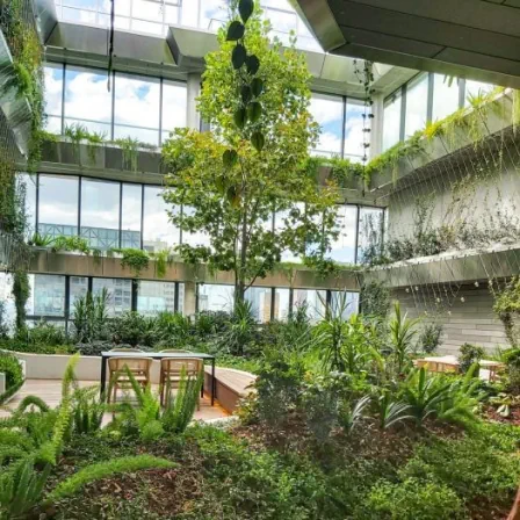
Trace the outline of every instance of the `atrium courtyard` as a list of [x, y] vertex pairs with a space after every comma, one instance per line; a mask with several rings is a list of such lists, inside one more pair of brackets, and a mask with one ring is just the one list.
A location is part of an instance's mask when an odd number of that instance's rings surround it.
[[520, 45], [520, 9], [514, 0], [417, 1], [381, 0], [0, 0], [0, 403], [0, 519], [94, 519], [355, 520], [520, 519]]

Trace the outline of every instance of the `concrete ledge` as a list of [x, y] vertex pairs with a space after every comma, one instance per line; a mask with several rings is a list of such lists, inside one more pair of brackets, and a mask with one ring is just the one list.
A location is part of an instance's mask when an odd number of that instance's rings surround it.
[[[31, 273], [120, 278], [135, 278], [135, 274], [129, 269], [124, 269], [121, 265], [121, 259], [116, 257], [110, 258], [96, 258], [79, 254], [53, 253], [49, 250], [34, 248], [29, 269]], [[325, 278], [314, 271], [302, 267], [285, 271], [281, 269], [271, 273], [264, 279], [258, 281], [254, 286], [283, 288], [296, 287], [310, 289], [334, 289], [354, 291], [359, 291], [360, 286], [357, 272], [346, 270], [340, 272], [337, 276]], [[223, 272], [211, 273], [205, 264], [196, 267], [177, 261], [173, 262], [167, 266], [164, 278], [158, 278], [156, 273], [155, 262], [151, 261], [149, 267], [140, 273], [140, 279], [149, 280], [216, 283], [234, 285], [233, 273], [229, 272]]]
[[365, 281], [371, 281], [382, 282], [390, 288], [417, 286], [428, 284], [456, 283], [478, 281], [486, 281], [492, 278], [507, 278], [517, 275], [520, 267], [518, 256], [520, 244], [512, 246], [497, 246], [481, 251], [472, 251], [445, 253], [434, 256], [413, 259], [396, 263], [386, 266], [373, 268], [364, 275]]

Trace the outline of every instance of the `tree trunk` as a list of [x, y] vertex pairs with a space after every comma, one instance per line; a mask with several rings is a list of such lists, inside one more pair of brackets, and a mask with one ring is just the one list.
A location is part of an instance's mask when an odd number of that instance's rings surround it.
[[515, 499], [515, 502], [509, 516], [507, 520], [520, 520], [520, 489], [519, 489]]

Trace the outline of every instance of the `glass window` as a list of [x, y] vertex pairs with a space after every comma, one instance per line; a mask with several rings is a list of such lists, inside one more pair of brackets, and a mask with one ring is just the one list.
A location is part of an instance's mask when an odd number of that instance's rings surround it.
[[105, 288], [107, 292], [107, 313], [109, 317], [114, 317], [122, 315], [125, 312], [131, 310], [132, 302], [132, 281], [124, 279], [107, 279], [93, 278], [92, 292], [94, 296], [100, 296]]
[[434, 74], [433, 110], [432, 117], [433, 120], [441, 120], [453, 113], [459, 108], [459, 94], [460, 90], [459, 85], [459, 81], [455, 78], [448, 77], [440, 74]]
[[[193, 232], [186, 231], [182, 231], [182, 243], [187, 244], [193, 247], [200, 246], [206, 247], [210, 247], [210, 239], [207, 233], [203, 231]], [[189, 216], [193, 216], [195, 211], [193, 207], [183, 205], [183, 215]]]
[[[277, 234], [281, 233], [286, 229], [292, 226], [292, 222], [288, 211], [279, 211], [281, 212], [276, 212], [274, 220], [275, 224], [275, 231]], [[281, 262], [301, 263], [302, 261], [301, 255], [288, 250], [282, 252], [281, 258]], [[300, 213], [301, 216], [305, 211], [305, 205], [302, 203], [296, 203], [294, 209]]]
[[0, 307], [2, 312], [3, 320], [11, 333], [14, 329], [16, 316], [16, 309], [14, 299], [12, 292], [13, 284], [13, 276], [4, 272], [0, 272]]
[[146, 316], [154, 316], [164, 311], [175, 312], [175, 296], [176, 284], [171, 282], [138, 281], [137, 311]]
[[140, 142], [157, 146], [159, 145], [160, 92], [160, 83], [158, 79], [145, 78], [117, 73], [115, 83], [115, 90], [114, 139], [120, 139], [131, 138]]
[[338, 237], [332, 241], [331, 246], [330, 258], [336, 262], [344, 264], [355, 264], [356, 235], [358, 210], [356, 206], [342, 205], [339, 209], [337, 215], [337, 226], [335, 230], [339, 233]]
[[198, 308], [199, 312], [206, 311], [219, 312], [217, 311], [232, 312], [234, 305], [234, 286], [206, 284], [198, 284]]
[[62, 7], [58, 6], [58, 16], [60, 20], [76, 23], [105, 27], [109, 27], [109, 9], [110, 3], [105, 0], [61, 0]]
[[288, 289], [276, 288], [274, 298], [274, 311], [273, 315], [275, 321], [287, 321], [290, 314], [290, 290]]
[[167, 81], [163, 81], [162, 113], [162, 142], [168, 139], [170, 132], [178, 128], [184, 128], [187, 124], [187, 89], [186, 85]]
[[361, 208], [359, 216], [358, 258], [358, 263], [363, 264], [367, 262], [369, 256], [379, 251], [383, 243], [384, 215], [384, 210], [377, 208]]
[[180, 243], [180, 230], [170, 222], [170, 217], [167, 211], [173, 211], [177, 212], [179, 208], [174, 208], [171, 204], [167, 204], [162, 197], [162, 189], [145, 185], [144, 190], [144, 216], [143, 241], [144, 249], [150, 251], [160, 251], [171, 247]]
[[108, 78], [106, 72], [89, 69], [67, 66], [65, 76], [65, 126], [80, 125], [86, 128], [89, 132], [101, 134], [106, 138], [110, 139], [111, 135], [112, 107], [112, 96], [107, 87]]
[[[345, 137], [345, 156], [354, 162], [361, 162], [368, 152], [364, 147], [364, 129], [370, 129], [371, 121], [368, 117], [368, 112], [363, 101], [348, 98], [346, 108]], [[369, 142], [368, 136], [366, 141]], [[369, 135], [367, 131], [367, 136]]]
[[352, 315], [358, 313], [359, 307], [359, 294], [357, 293], [342, 291], [331, 291], [331, 312], [334, 317], [341, 315], [345, 321]]
[[321, 131], [316, 150], [314, 151], [315, 155], [330, 157], [333, 156], [340, 156], [342, 151], [342, 142], [343, 134], [342, 130], [343, 120], [343, 101], [341, 97], [332, 96], [317, 94], [313, 94], [310, 106], [310, 111], [315, 121], [320, 125]]
[[317, 323], [325, 317], [326, 305], [326, 290], [315, 290], [295, 289], [293, 292], [293, 310], [295, 313], [297, 309], [305, 306], [309, 320], [313, 323]]
[[57, 275], [53, 275], [29, 274], [30, 296], [27, 302], [26, 309], [28, 316], [65, 317], [65, 276]]
[[141, 249], [141, 227], [142, 205], [142, 185], [137, 185], [123, 183], [122, 205], [121, 244], [121, 248], [128, 248]]
[[270, 288], [252, 287], [246, 291], [245, 296], [246, 301], [250, 302], [253, 316], [258, 323], [268, 323], [271, 319], [272, 297], [272, 289]]
[[120, 183], [83, 179], [81, 187], [81, 236], [86, 239], [91, 247], [103, 250], [119, 247], [120, 191], [121, 187]]
[[71, 318], [75, 307], [75, 303], [81, 298], [85, 298], [87, 294], [88, 290], [88, 277], [83, 277], [71, 276], [69, 280], [69, 311], [71, 314]]
[[47, 131], [58, 134], [62, 132], [62, 125], [61, 120], [63, 109], [63, 65], [47, 64], [44, 69], [45, 99], [45, 113], [47, 117], [45, 128]]
[[402, 98], [400, 90], [399, 91], [386, 100], [384, 105], [383, 124], [383, 152], [395, 145], [400, 141], [401, 115]]
[[201, 0], [200, 5], [199, 23], [201, 28], [212, 31], [216, 31], [225, 24], [228, 19], [228, 6], [225, 0]]
[[406, 101], [405, 128], [405, 139], [411, 136], [416, 132], [425, 128], [427, 120], [428, 88], [428, 75], [422, 75], [413, 81], [407, 86]]
[[177, 284], [178, 290], [178, 305], [177, 312], [181, 314], [184, 314], [185, 302], [185, 284], [183, 283], [179, 283]]
[[465, 85], [465, 104], [466, 106], [470, 105], [470, 101], [471, 99], [479, 96], [488, 94], [494, 90], [495, 85], [487, 83], [471, 80], [466, 80]]
[[39, 209], [38, 230], [41, 235], [56, 236], [62, 235], [67, 236], [75, 236], [78, 232], [78, 211], [79, 181], [77, 177], [67, 176], [46, 175], [40, 174], [39, 179]]

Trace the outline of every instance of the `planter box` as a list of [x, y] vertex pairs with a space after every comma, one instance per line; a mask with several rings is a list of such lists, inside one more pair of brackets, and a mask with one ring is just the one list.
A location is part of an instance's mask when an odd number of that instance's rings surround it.
[[69, 170], [82, 171], [87, 170], [103, 172], [108, 170], [124, 172], [133, 176], [137, 173], [164, 174], [161, 153], [146, 149], [137, 149], [137, 167], [134, 172], [121, 147], [112, 144], [92, 145], [83, 142], [78, 144], [73, 143], [65, 138], [60, 138], [63, 139], [56, 142], [45, 141], [42, 148], [42, 162], [62, 165], [59, 170], [63, 169], [63, 165], [69, 166]]

